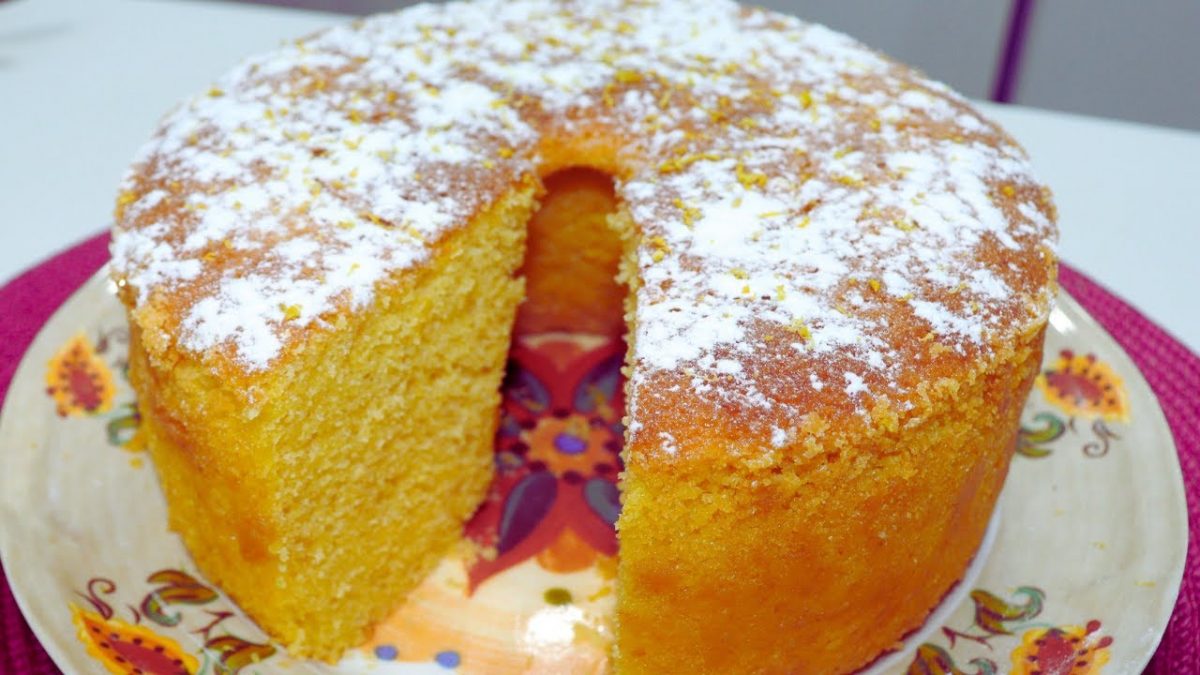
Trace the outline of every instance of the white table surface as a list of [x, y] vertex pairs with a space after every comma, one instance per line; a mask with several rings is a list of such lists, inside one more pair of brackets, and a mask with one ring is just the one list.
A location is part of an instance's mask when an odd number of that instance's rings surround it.
[[[191, 0], [10, 0], [0, 3], [0, 283], [46, 257], [103, 229], [110, 222], [116, 183], [132, 155], [167, 109], [191, 92], [198, 91], [243, 56], [270, 48], [277, 42], [346, 18], [326, 14]], [[1029, 150], [1041, 175], [1054, 189], [1060, 211], [1061, 257], [1128, 300], [1192, 348], [1200, 352], [1200, 154], [1200, 133], [1160, 128], [1020, 108], [985, 105], [985, 110], [1002, 124]]]

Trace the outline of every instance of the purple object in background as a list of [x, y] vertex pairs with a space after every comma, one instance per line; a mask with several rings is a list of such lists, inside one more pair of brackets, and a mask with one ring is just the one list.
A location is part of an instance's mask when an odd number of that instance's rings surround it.
[[1014, 0], [1010, 11], [1009, 22], [992, 89], [991, 100], [1000, 103], [1010, 103], [1017, 85], [1028, 28], [1033, 9], [1034, 0]]

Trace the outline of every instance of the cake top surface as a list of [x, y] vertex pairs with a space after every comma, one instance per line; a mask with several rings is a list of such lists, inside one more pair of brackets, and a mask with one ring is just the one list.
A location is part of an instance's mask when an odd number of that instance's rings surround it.
[[636, 434], [639, 390], [650, 381], [685, 389], [746, 413], [776, 445], [785, 443], [793, 423], [814, 400], [863, 412], [880, 396], [902, 401], [916, 380], [914, 365], [936, 370], [940, 361], [986, 357], [995, 342], [1045, 317], [1053, 282], [1054, 208], [1020, 148], [952, 91], [823, 27], [766, 11], [706, 0], [619, 1], [485, 0], [413, 8], [330, 29], [247, 60], [166, 117], [123, 181], [112, 248], [114, 278], [128, 286], [136, 317], [156, 316], [150, 328], [178, 348], [208, 355], [216, 366], [250, 374], [267, 368], [312, 326], [369, 303], [380, 285], [427, 259], [437, 243], [540, 166], [539, 141], [549, 135], [606, 134], [622, 144], [615, 190], [641, 231], [631, 411]]

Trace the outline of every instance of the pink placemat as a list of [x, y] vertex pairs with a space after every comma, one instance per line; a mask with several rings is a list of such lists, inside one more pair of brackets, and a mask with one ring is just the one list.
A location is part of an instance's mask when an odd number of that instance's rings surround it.
[[[1061, 272], [1061, 285], [1111, 333], [1137, 364], [1159, 399], [1176, 441], [1185, 480], [1191, 533], [1186, 568], [1179, 599], [1162, 644], [1145, 672], [1157, 675], [1200, 673], [1200, 359], [1159, 327], [1082, 274], [1064, 265]], [[98, 235], [48, 260], [0, 288], [0, 402], [24, 351], [53, 312], [107, 260], [107, 234]], [[0, 569], [0, 674], [37, 675], [59, 672], [24, 621]]]

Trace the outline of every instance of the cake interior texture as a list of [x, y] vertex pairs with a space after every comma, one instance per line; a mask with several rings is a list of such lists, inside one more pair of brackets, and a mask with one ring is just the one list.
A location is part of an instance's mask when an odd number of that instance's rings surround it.
[[552, 332], [569, 332], [619, 336], [626, 332], [623, 310], [626, 292], [615, 280], [623, 248], [621, 241], [607, 221], [618, 209], [611, 177], [602, 172], [584, 167], [569, 167], [545, 177], [545, 193], [529, 224], [526, 257], [519, 273], [525, 280], [526, 298], [519, 308], [514, 333], [518, 335]]
[[523, 282], [512, 274], [523, 260], [526, 223], [534, 206], [534, 185], [521, 186], [474, 218], [470, 225], [442, 242], [429, 262], [381, 287], [372, 306], [318, 332], [272, 369], [248, 378], [214, 372], [203, 362], [169, 350], [151, 360], [145, 345], [146, 333], [134, 323], [131, 350], [131, 379], [140, 396], [143, 430], [169, 504], [170, 526], [180, 534], [199, 567], [294, 655], [333, 660], [362, 640], [371, 624], [387, 615], [459, 540], [463, 523], [478, 506], [490, 482], [500, 383], [517, 306], [523, 296]]

